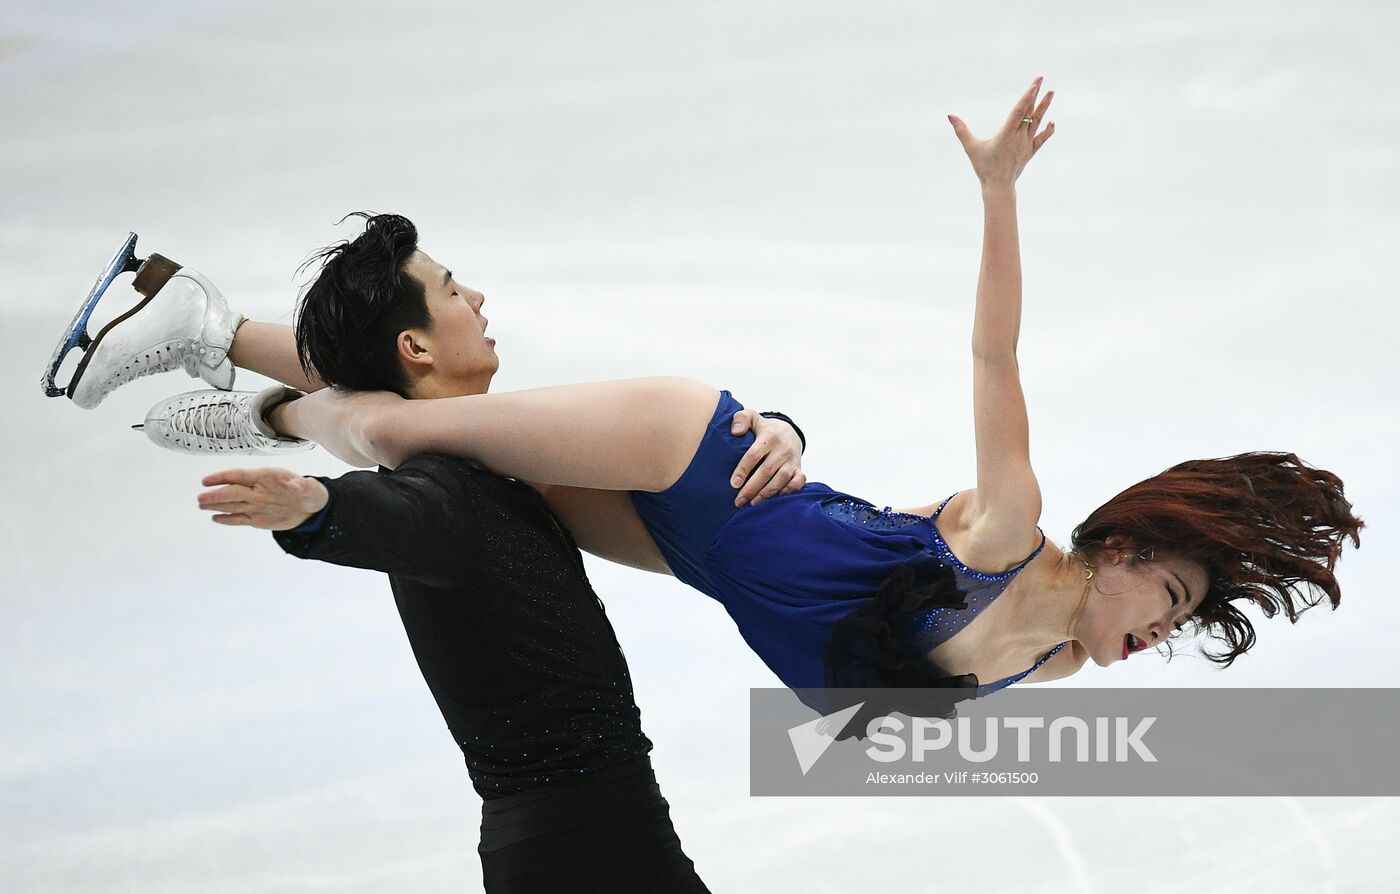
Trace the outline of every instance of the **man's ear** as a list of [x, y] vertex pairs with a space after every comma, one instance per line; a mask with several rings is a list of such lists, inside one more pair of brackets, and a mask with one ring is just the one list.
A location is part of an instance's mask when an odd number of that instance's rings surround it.
[[407, 364], [410, 370], [416, 369], [424, 372], [432, 365], [433, 361], [430, 349], [423, 332], [417, 329], [409, 329], [399, 333], [396, 342], [396, 352], [401, 361]]

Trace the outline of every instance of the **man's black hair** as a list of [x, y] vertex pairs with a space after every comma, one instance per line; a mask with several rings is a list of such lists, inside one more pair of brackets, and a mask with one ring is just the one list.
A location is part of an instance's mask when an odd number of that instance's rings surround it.
[[320, 260], [320, 272], [299, 301], [295, 321], [295, 336], [300, 363], [308, 376], [318, 375], [326, 384], [361, 390], [390, 390], [407, 397], [408, 379], [395, 351], [398, 333], [410, 328], [431, 327], [424, 285], [404, 269], [417, 247], [417, 230], [413, 223], [402, 215], [353, 212], [340, 220], [356, 217], [365, 219], [365, 230], [353, 240], [343, 240], [316, 251], [297, 272]]

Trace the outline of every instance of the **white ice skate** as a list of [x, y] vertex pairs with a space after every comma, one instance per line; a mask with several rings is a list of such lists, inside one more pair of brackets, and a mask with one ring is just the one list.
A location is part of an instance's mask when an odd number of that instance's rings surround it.
[[208, 390], [190, 392], [161, 401], [148, 412], [144, 424], [132, 427], [142, 430], [152, 442], [171, 450], [192, 454], [226, 454], [277, 455], [307, 450], [315, 445], [309, 441], [279, 436], [265, 419], [265, 414], [280, 403], [303, 396], [304, 392], [278, 385], [255, 393]]
[[[135, 257], [136, 233], [131, 233], [98, 279], [57, 346], [41, 383], [47, 396], [69, 396], [80, 408], [93, 409], [111, 392], [135, 378], [180, 367], [217, 388], [230, 389], [236, 373], [228, 355], [237, 327], [246, 318], [231, 311], [220, 291], [202, 275], [154, 253], [144, 260]], [[132, 287], [143, 297], [137, 304], [105, 326], [94, 339], [88, 335], [87, 324], [95, 306], [119, 274], [136, 272]], [[68, 386], [58, 386], [54, 380], [65, 357], [76, 346], [85, 353]]]

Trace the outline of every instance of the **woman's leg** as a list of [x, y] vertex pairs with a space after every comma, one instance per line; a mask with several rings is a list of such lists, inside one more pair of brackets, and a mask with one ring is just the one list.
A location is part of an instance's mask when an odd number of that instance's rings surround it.
[[624, 491], [580, 488], [529, 482], [543, 497], [551, 512], [571, 534], [579, 548], [605, 560], [656, 573], [671, 575], [671, 569], [645, 526], [628, 493]]
[[[648, 571], [670, 575], [670, 569], [646, 528], [625, 491], [592, 489], [528, 482], [540, 492], [552, 512], [571, 533], [580, 548], [604, 559]], [[298, 362], [293, 327], [248, 320], [238, 328], [229, 355], [235, 366], [255, 372], [307, 392], [318, 390], [325, 385], [318, 379], [308, 380]]]
[[719, 391], [703, 383], [685, 378], [660, 377], [556, 386], [497, 394], [482, 394], [426, 400], [406, 400], [387, 393], [351, 393], [329, 388], [273, 408], [267, 420], [283, 434], [316, 441], [352, 464], [365, 460], [392, 468], [419, 453], [435, 452], [474, 458], [498, 474], [541, 483], [610, 490], [664, 491], [681, 476], [701, 443], [719, 401]]
[[293, 328], [287, 325], [264, 323], [248, 320], [237, 328], [228, 356], [236, 367], [247, 369], [306, 392], [317, 391], [325, 386], [319, 379], [308, 379], [299, 362]]

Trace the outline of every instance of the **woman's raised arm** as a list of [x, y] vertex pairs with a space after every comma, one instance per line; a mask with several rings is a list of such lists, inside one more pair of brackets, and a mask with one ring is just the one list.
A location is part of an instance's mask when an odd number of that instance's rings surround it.
[[1015, 182], [1026, 164], [1053, 131], [1053, 122], [1041, 135], [1035, 133], [1054, 93], [1048, 93], [1037, 110], [1035, 103], [1041, 81], [1038, 77], [1012, 110], [1001, 130], [988, 141], [977, 140], [960, 119], [949, 116], [981, 182], [984, 210], [984, 237], [972, 339], [974, 416], [977, 457], [977, 485], [971, 516], [985, 529], [1003, 532], [1013, 540], [1035, 525], [1041, 515], [1041, 494], [1030, 463], [1028, 421], [1016, 356], [1021, 314], [1021, 271], [1017, 227]]
[[1047, 93], [1037, 110], [1034, 104], [1042, 79], [1038, 77], [1013, 108], [1001, 130], [989, 140], [978, 140], [960, 119], [950, 115], [949, 119], [972, 164], [981, 184], [984, 204], [984, 240], [972, 340], [973, 355], [999, 357], [1007, 353], [1015, 354], [1020, 327], [1021, 273], [1017, 228], [1015, 183], [1029, 160], [1053, 133], [1053, 121], [1040, 135], [1036, 132], [1053, 96], [1053, 91]]

